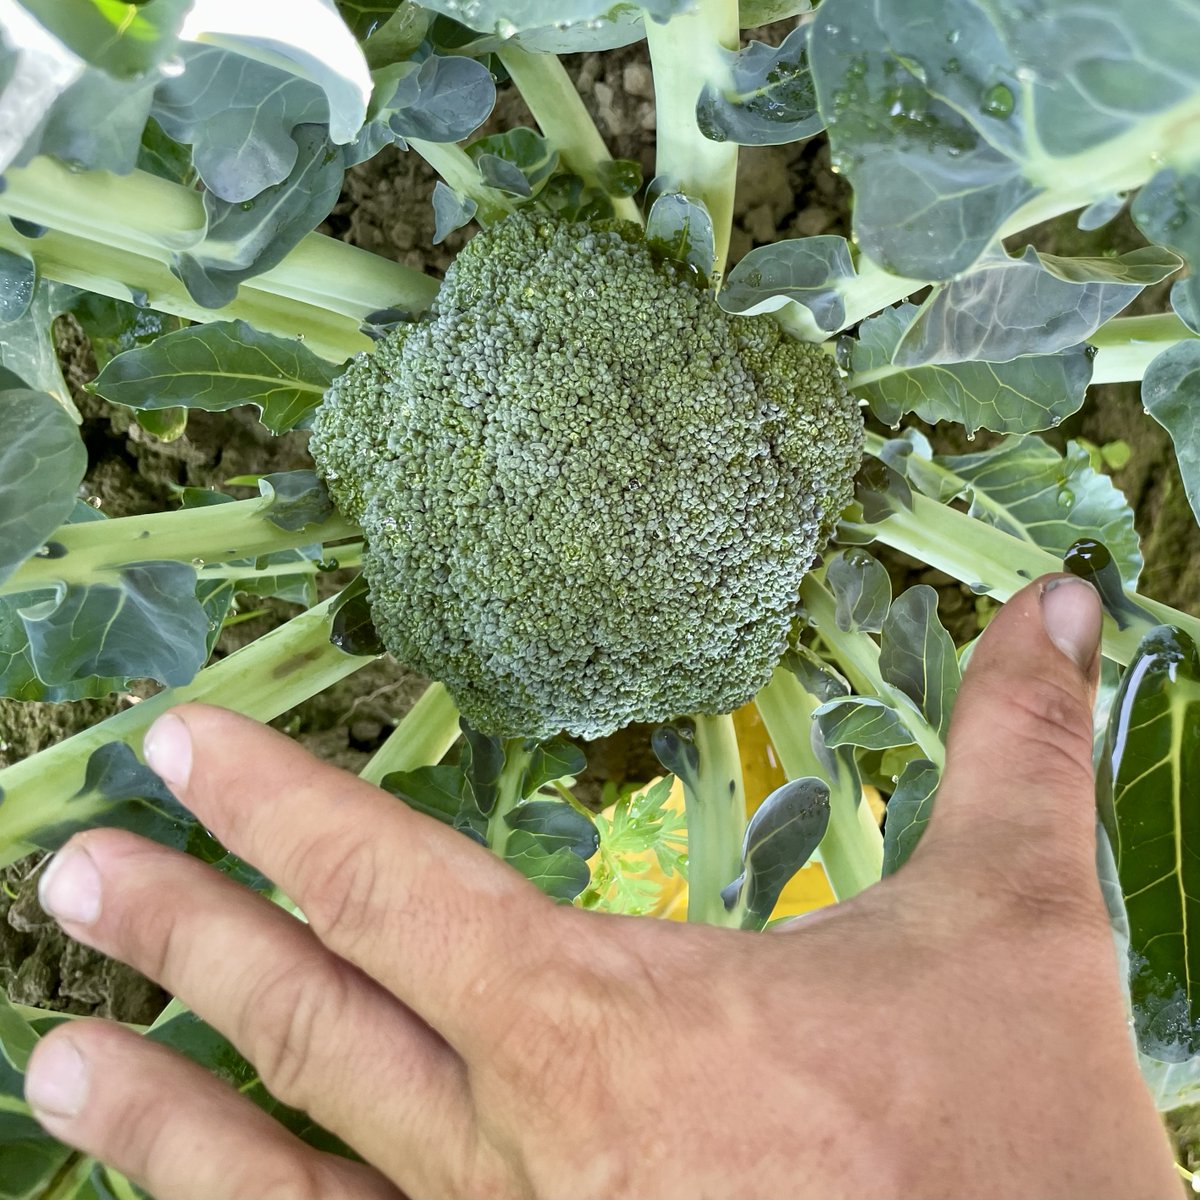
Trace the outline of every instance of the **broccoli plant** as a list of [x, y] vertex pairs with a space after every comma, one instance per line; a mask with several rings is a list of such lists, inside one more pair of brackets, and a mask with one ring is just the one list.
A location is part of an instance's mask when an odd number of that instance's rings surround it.
[[[31, 704], [133, 694], [119, 713], [0, 772], [0, 865], [54, 850], [79, 828], [114, 823], [196, 854], [286, 904], [252, 869], [216, 847], [139, 757], [142, 734], [173, 703], [201, 699], [271, 720], [388, 652], [431, 682], [362, 772], [404, 802], [488, 846], [560, 902], [635, 912], [654, 908], [649, 862], [688, 879], [687, 918], [751, 930], [767, 926], [790, 879], [808, 863], [842, 900], [903, 866], [933, 806], [963, 658], [924, 583], [895, 593], [882, 557], [896, 551], [964, 583], [987, 605], [1002, 602], [1036, 575], [1065, 568], [1092, 581], [1106, 606], [1098, 738], [1101, 870], [1131, 969], [1130, 1002], [1145, 1070], [1165, 1110], [1200, 1086], [1199, 926], [1200, 848], [1185, 803], [1200, 788], [1198, 618], [1138, 591], [1142, 558], [1132, 513], [1097, 448], [1055, 434], [1101, 383], [1140, 383], [1146, 418], [1169, 432], [1193, 513], [1200, 506], [1200, 1], [1069, 0], [563, 0], [552, 8], [529, 0], [292, 0], [286, 10], [203, 0], [0, 0], [0, 696]], [[185, 435], [189, 411], [255, 406], [271, 434], [311, 429], [312, 469], [254, 475], [257, 498], [186, 488], [171, 511], [110, 519], [80, 498], [89, 457], [50, 334], [65, 313], [90, 337], [100, 370], [88, 388], [164, 441]], [[434, 241], [471, 234], [442, 280], [319, 233], [350, 170], [388, 147], [420, 156], [436, 171]], [[739, 154], [819, 138], [853, 191], [853, 235], [780, 238], [730, 260]], [[20, 1071], [49, 1014], [0, 1001], [0, 1197], [134, 1194], [131, 1184], [45, 1138], [21, 1100]], [[572, 74], [576, 57], [643, 45], [653, 71], [657, 142], [653, 174], [612, 155]], [[654, 753], [685, 794], [686, 856], [665, 780], [626, 794], [606, 816], [582, 802], [588, 743], [635, 721], [651, 723]], [[149, 1033], [240, 1079], [244, 1090], [274, 1105], [234, 1050], [172, 1003]], [[734, 710], [759, 716], [787, 781], [757, 792]], [[262, 596], [295, 605], [294, 617], [228, 655], [220, 635]], [[1051, 218], [1093, 233], [1094, 254], [1064, 254], [1043, 235]], [[518, 92], [537, 126], [505, 128], [492, 116], [498, 87]], [[869, 786], [888, 794], [882, 830], [866, 795]], [[321, 1138], [302, 1115], [276, 1110], [303, 1137]]]

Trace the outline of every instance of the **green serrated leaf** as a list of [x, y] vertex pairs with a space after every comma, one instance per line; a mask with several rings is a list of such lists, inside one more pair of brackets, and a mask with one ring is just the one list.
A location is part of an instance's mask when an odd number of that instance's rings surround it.
[[138, 409], [160, 409], [180, 406], [220, 412], [246, 403], [260, 408], [264, 425], [273, 433], [279, 434], [296, 427], [316, 409], [338, 372], [337, 366], [317, 357], [297, 340], [260, 333], [242, 321], [223, 321], [187, 328], [164, 336], [147, 346], [123, 353], [111, 360], [95, 381], [92, 388], [108, 400]]
[[934, 764], [924, 759], [913, 759], [906, 765], [887, 804], [887, 812], [884, 826], [883, 875], [893, 874], [908, 860], [929, 820], [939, 779], [938, 772]]
[[54, 530], [66, 521], [75, 505], [77, 491], [87, 466], [87, 453], [76, 424], [52, 396], [26, 389], [11, 389], [0, 393], [0, 582], [10, 577], [21, 563], [40, 550]]
[[1200, 926], [1200, 812], [1193, 800], [1200, 791], [1200, 654], [1186, 633], [1161, 625], [1147, 634], [1125, 673], [1115, 699], [1098, 772], [1097, 795], [1099, 809], [1112, 849], [1130, 930], [1130, 980], [1136, 1030], [1142, 1051], [1162, 1061], [1182, 1061], [1200, 1052], [1200, 939], [1193, 931]]

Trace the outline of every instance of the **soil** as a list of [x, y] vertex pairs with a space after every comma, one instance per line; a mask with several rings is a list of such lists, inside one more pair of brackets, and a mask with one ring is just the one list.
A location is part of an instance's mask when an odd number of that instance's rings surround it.
[[[69, 317], [56, 328], [60, 354], [80, 412], [92, 464], [84, 494], [112, 517], [171, 507], [173, 485], [217, 487], [232, 476], [310, 466], [304, 433], [272, 437], [250, 409], [214, 414], [193, 411], [184, 437], [166, 444], [141, 429], [126, 410], [106, 404], [83, 390], [96, 371], [89, 344]], [[1135, 506], [1147, 562], [1143, 579], [1146, 592], [1176, 606], [1200, 609], [1200, 536], [1184, 494], [1168, 436], [1142, 413], [1136, 386], [1096, 388], [1083, 415], [1064, 423], [1057, 437], [1082, 436], [1099, 445], [1123, 439], [1133, 454], [1114, 478]], [[36, 855], [0, 873], [0, 982], [18, 1002], [136, 1022], [151, 1021], [165, 1000], [162, 992], [132, 972], [63, 938], [36, 904], [36, 876], [44, 856]], [[418, 155], [389, 149], [349, 172], [340, 200], [322, 231], [415, 268], [443, 272], [470, 235], [470, 228], [453, 233], [441, 246], [432, 246], [434, 173]], [[755, 246], [791, 237], [849, 232], [850, 194], [845, 182], [830, 170], [827, 148], [820, 138], [797, 145], [742, 149], [731, 263]], [[383, 659], [274, 722], [324, 759], [359, 770], [423, 689], [425, 681]], [[638, 161], [647, 180], [653, 175], [654, 121], [651, 76], [644, 45], [600, 55], [580, 55], [565, 60], [615, 156]], [[15, 705], [0, 700], [0, 766], [24, 757], [115, 711], [122, 700], [63, 705]], [[959, 643], [979, 632], [984, 604], [960, 583], [891, 552], [883, 554], [898, 590], [918, 581], [938, 589], [940, 616]], [[594, 801], [605, 780], [641, 779], [657, 771], [645, 729], [633, 728], [588, 748], [590, 767], [584, 791]], [[268, 614], [225, 631], [216, 654], [225, 655], [292, 614], [288, 605], [270, 603]], [[514, 88], [501, 87], [497, 109], [485, 132], [533, 122]], [[1038, 245], [1064, 253], [1087, 252], [1066, 224], [1040, 231]], [[954, 428], [930, 429], [936, 448], [960, 452], [968, 448]], [[786, 21], [751, 34], [776, 45], [791, 27]]]

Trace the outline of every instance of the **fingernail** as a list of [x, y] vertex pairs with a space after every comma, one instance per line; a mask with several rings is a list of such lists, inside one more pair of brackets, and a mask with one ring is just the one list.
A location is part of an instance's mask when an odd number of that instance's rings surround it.
[[1041, 600], [1044, 625], [1052, 641], [1083, 671], [1089, 670], [1097, 650], [1102, 626], [1102, 613], [1099, 596], [1094, 587], [1086, 581], [1072, 576], [1064, 576], [1048, 582], [1042, 591]]
[[40, 877], [38, 891], [40, 902], [45, 911], [59, 921], [88, 925], [94, 923], [101, 913], [101, 878], [94, 862], [83, 847], [68, 845], [56, 854]]
[[32, 1057], [25, 1078], [25, 1099], [38, 1117], [59, 1118], [73, 1118], [79, 1115], [86, 1103], [88, 1088], [88, 1073], [84, 1059], [71, 1041], [64, 1037], [57, 1037], [40, 1046]]
[[185, 723], [173, 713], [166, 713], [155, 721], [144, 737], [143, 751], [147, 763], [171, 789], [177, 792], [186, 788], [192, 765], [192, 747], [190, 734]]

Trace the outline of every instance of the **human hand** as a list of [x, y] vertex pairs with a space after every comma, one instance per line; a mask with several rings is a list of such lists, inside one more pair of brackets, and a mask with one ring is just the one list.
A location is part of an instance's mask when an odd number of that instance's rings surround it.
[[892, 1197], [1155, 1198], [1179, 1194], [1166, 1138], [1137, 1068], [1124, 1016], [1115, 951], [1096, 876], [1090, 714], [1098, 660], [1099, 602], [1085, 584], [1038, 580], [1003, 607], [976, 648], [957, 703], [936, 813], [904, 869], [851, 901], [768, 935], [607, 916], [556, 906], [478, 845], [352, 777], [318, 762], [283, 736], [222, 710], [187, 705], [160, 719], [147, 737], [147, 757], [206, 828], [275, 881], [307, 914], [307, 926], [193, 859], [117, 830], [94, 830], [72, 838], [43, 879], [43, 902], [71, 935], [148, 973], [236, 1043], [275, 1094], [349, 1142], [371, 1167], [314, 1152], [197, 1066], [113, 1023], [69, 1022], [43, 1037], [28, 1066], [27, 1098], [52, 1134], [110, 1163], [164, 1200], [307, 1200], [396, 1197], [567, 1200]]

